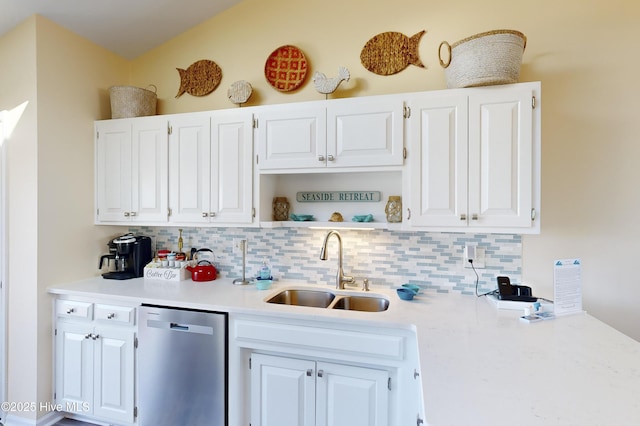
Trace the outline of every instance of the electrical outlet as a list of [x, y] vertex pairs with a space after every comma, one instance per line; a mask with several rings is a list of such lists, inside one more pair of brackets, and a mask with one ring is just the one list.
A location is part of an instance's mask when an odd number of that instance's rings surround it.
[[485, 269], [485, 249], [477, 246], [473, 244], [466, 244], [464, 250], [463, 257], [462, 259], [464, 268], [472, 268], [472, 265], [469, 261], [469, 259], [473, 260], [473, 267], [476, 269]]

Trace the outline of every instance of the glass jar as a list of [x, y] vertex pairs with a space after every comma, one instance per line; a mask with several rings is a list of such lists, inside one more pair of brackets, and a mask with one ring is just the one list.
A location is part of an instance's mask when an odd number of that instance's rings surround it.
[[389, 196], [389, 198], [385, 208], [386, 218], [389, 223], [395, 223], [402, 222], [402, 204], [400, 196]]
[[286, 197], [275, 197], [273, 200], [273, 221], [284, 221], [288, 220], [289, 216], [289, 203]]

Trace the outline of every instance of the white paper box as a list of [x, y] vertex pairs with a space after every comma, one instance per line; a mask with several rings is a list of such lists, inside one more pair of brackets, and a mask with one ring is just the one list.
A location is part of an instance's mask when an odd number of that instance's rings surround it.
[[183, 268], [154, 268], [144, 267], [144, 280], [171, 281], [182, 281], [187, 280], [191, 278], [191, 272]]

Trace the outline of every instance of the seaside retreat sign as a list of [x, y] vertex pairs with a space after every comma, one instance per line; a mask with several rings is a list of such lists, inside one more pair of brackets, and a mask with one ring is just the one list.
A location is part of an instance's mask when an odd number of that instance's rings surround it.
[[379, 202], [381, 199], [381, 191], [301, 191], [296, 193], [296, 201], [301, 202]]

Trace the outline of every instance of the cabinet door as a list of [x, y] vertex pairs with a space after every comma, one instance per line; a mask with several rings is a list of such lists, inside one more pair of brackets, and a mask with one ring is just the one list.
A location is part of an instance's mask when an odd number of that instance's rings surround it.
[[445, 95], [420, 97], [411, 100], [410, 105], [411, 114], [409, 121], [411, 142], [409, 159], [410, 163], [410, 205], [411, 213], [410, 222], [414, 226], [453, 227], [466, 227], [467, 205], [467, 95]]
[[533, 94], [530, 88], [515, 88], [508, 90], [487, 90], [469, 96], [469, 211], [471, 227], [531, 227], [531, 212], [533, 200], [532, 177], [533, 154], [532, 149], [532, 98]]
[[94, 385], [93, 362], [93, 341], [90, 337], [93, 328], [88, 324], [81, 324], [58, 322], [55, 339], [56, 339], [56, 402], [63, 405], [63, 409], [67, 411], [77, 411], [84, 414], [91, 414], [93, 407], [93, 389]]
[[209, 221], [208, 216], [210, 201], [210, 117], [206, 114], [190, 114], [175, 117], [170, 120], [169, 153], [169, 190], [170, 222], [205, 223]]
[[129, 120], [97, 121], [95, 125], [96, 139], [96, 165], [96, 189], [96, 222], [128, 222], [131, 209], [131, 124]]
[[94, 345], [94, 398], [93, 408], [95, 416], [119, 422], [133, 423], [134, 419], [134, 332], [130, 330], [111, 327], [96, 327], [94, 332], [95, 340], [91, 340]]
[[212, 222], [237, 223], [252, 223], [253, 194], [252, 190], [253, 186], [253, 117], [251, 113], [235, 110], [214, 112], [211, 121], [211, 180], [210, 184], [211, 192], [210, 198], [209, 217]]
[[388, 383], [389, 375], [387, 371], [322, 362], [317, 362], [317, 419], [316, 426], [388, 426], [389, 418], [388, 408], [389, 404], [389, 396]]
[[132, 204], [130, 215], [132, 222], [158, 222], [163, 223], [167, 221], [168, 209], [168, 148], [167, 119], [162, 117], [146, 117], [132, 120], [132, 139], [131, 184], [132, 192], [131, 196]]
[[384, 99], [380, 100], [351, 99], [329, 104], [327, 108], [327, 167], [345, 167], [403, 165], [403, 135], [403, 115], [404, 105], [402, 99]]
[[285, 105], [283, 106], [275, 106], [257, 115], [257, 144], [258, 166], [260, 170], [287, 169], [299, 169], [318, 168], [326, 166], [326, 111], [324, 106], [314, 105]]
[[252, 354], [251, 359], [251, 426], [315, 426], [315, 362], [311, 361], [257, 354]]

